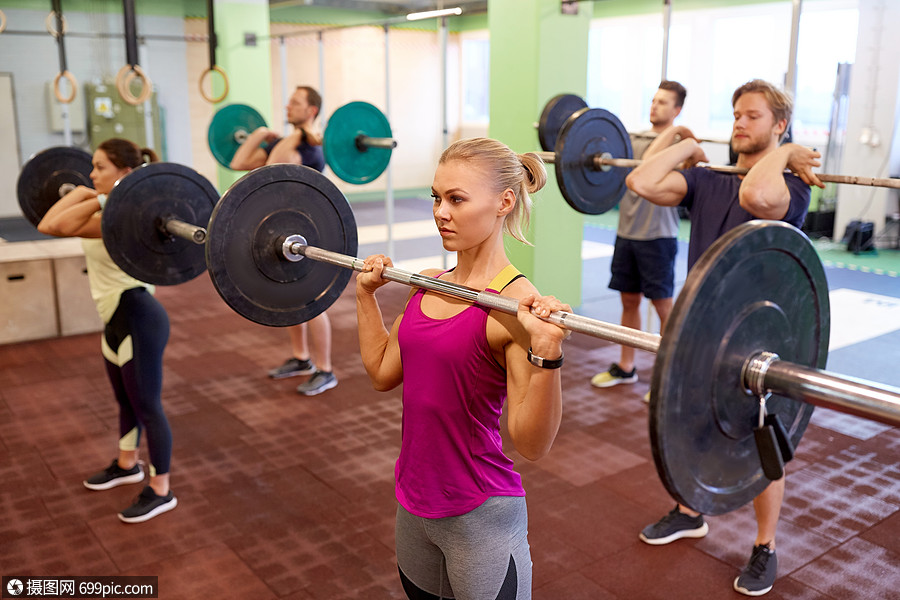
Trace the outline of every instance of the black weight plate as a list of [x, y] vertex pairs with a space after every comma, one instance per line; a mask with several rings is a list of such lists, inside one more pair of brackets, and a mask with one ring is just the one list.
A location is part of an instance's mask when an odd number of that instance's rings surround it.
[[112, 259], [125, 272], [141, 281], [159, 285], [174, 285], [191, 280], [206, 270], [203, 246], [162, 231], [162, 221], [168, 217], [205, 228], [218, 198], [218, 191], [205, 177], [188, 167], [174, 163], [157, 162], [144, 165], [134, 170], [117, 182], [110, 193], [102, 214], [102, 230], [104, 243]]
[[555, 148], [561, 128], [572, 114], [588, 106], [585, 100], [579, 96], [572, 94], [560, 94], [550, 99], [545, 106], [541, 114], [538, 124], [538, 134], [540, 145], [544, 151], [553, 152]]
[[60, 199], [60, 188], [63, 184], [82, 185], [93, 188], [90, 173], [92, 169], [92, 155], [85, 151], [74, 147], [59, 146], [46, 149], [33, 155], [23, 167], [18, 177], [17, 186], [18, 201], [23, 214], [33, 225], [37, 226], [51, 206]]
[[[650, 415], [650, 438], [654, 459], [662, 482], [675, 499], [701, 513], [713, 515], [729, 512], [747, 504], [770, 484], [763, 474], [753, 434], [759, 418], [759, 399], [744, 388], [741, 376], [745, 360], [763, 351], [775, 352], [784, 361], [824, 369], [831, 325], [827, 283], [822, 265], [808, 238], [793, 226], [778, 221], [753, 221], [734, 228], [715, 242], [702, 256], [688, 276], [663, 333], [653, 373]], [[811, 416], [814, 406], [801, 401], [773, 395], [766, 401], [769, 414], [778, 414], [796, 448]]]
[[335, 185], [322, 174], [308, 167], [290, 164], [275, 164], [256, 169], [238, 180], [223, 196], [214, 210], [208, 227], [207, 262], [211, 278], [218, 292], [229, 306], [247, 319], [268, 326], [288, 326], [308, 321], [324, 311], [335, 302], [349, 282], [352, 270], [305, 258], [295, 262], [287, 261], [282, 252], [282, 244], [287, 236], [301, 234], [309, 245], [345, 255], [355, 256], [358, 248], [356, 222], [350, 205]]
[[250, 106], [239, 104], [232, 104], [221, 108], [215, 114], [208, 129], [208, 145], [213, 156], [222, 166], [229, 168], [234, 155], [242, 142], [238, 137], [248, 135], [258, 128], [266, 125], [265, 120], [260, 113]]
[[615, 167], [595, 168], [593, 157], [606, 154], [610, 158], [633, 158], [630, 137], [622, 124], [615, 115], [605, 110], [585, 108], [575, 112], [562, 127], [556, 146], [555, 168], [558, 186], [567, 203], [577, 211], [586, 214], [600, 214], [614, 208], [626, 191], [625, 179], [629, 169]]

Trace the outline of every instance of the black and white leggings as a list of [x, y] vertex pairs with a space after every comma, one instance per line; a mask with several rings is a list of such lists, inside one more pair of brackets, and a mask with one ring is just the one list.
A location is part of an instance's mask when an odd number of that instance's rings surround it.
[[142, 429], [146, 431], [151, 475], [164, 474], [169, 472], [172, 449], [172, 435], [161, 401], [163, 362], [163, 353], [169, 337], [169, 321], [165, 308], [144, 288], [133, 288], [122, 293], [118, 307], [103, 332], [102, 347], [109, 379], [119, 406], [120, 450], [137, 450]]

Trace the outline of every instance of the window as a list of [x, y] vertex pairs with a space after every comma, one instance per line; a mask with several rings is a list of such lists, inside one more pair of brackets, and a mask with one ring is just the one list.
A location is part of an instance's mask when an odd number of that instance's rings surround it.
[[[779, 85], [784, 84], [790, 49], [791, 1], [694, 10], [672, 10], [670, 23], [667, 77], [681, 82], [688, 90], [687, 102], [678, 122], [687, 125], [701, 138], [729, 139], [733, 122], [731, 100], [734, 89], [750, 79], [761, 78]], [[661, 13], [657, 14], [595, 19], [590, 32], [588, 66], [588, 105], [605, 109], [617, 115], [630, 132], [648, 128], [650, 103], [662, 73], [663, 18]], [[857, 40], [858, 0], [807, 0], [802, 6], [797, 59], [797, 80], [793, 129], [794, 141], [821, 147], [828, 138], [838, 63], [853, 63]]]
[[466, 34], [461, 37], [461, 64], [460, 68], [462, 79], [462, 122], [470, 124], [486, 124], [489, 119], [489, 107], [490, 51], [488, 35], [486, 31], [475, 34]]

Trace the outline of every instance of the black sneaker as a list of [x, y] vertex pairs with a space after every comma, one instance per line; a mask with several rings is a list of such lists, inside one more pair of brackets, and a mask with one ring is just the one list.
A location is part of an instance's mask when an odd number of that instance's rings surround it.
[[297, 392], [304, 395], [311, 396], [316, 395], [333, 388], [337, 385], [338, 381], [332, 372], [316, 371], [314, 375], [307, 381], [297, 387]]
[[777, 557], [775, 551], [763, 545], [756, 545], [753, 549], [749, 562], [735, 580], [733, 586], [735, 591], [748, 596], [762, 596], [771, 590], [776, 579], [777, 563]]
[[708, 526], [701, 515], [694, 517], [680, 512], [677, 505], [674, 509], [656, 523], [646, 526], [639, 535], [639, 538], [646, 543], [653, 545], [664, 545], [682, 538], [703, 538], [708, 532]]
[[139, 482], [144, 479], [144, 474], [140, 466], [140, 463], [136, 463], [131, 469], [123, 469], [118, 466], [117, 458], [113, 460], [109, 467], [102, 471], [92, 476], [83, 482], [85, 487], [92, 490], [106, 490], [121, 485]]
[[603, 388], [611, 387], [620, 384], [630, 384], [638, 381], [638, 377], [636, 373], [636, 368], [632, 368], [629, 372], [625, 372], [617, 363], [613, 363], [608, 371], [599, 373], [592, 377], [591, 383], [594, 387]]
[[309, 359], [302, 360], [295, 358], [290, 358], [282, 365], [269, 371], [268, 374], [270, 378], [279, 379], [309, 374], [315, 372], [315, 367]]
[[158, 515], [171, 510], [177, 506], [177, 500], [171, 490], [166, 496], [158, 496], [150, 486], [146, 486], [136, 499], [133, 505], [118, 514], [120, 520], [127, 523], [138, 523], [146, 521]]

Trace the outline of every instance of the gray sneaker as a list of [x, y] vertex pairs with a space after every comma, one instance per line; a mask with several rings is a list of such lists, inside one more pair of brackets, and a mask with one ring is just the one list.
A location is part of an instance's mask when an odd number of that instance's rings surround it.
[[685, 537], [694, 538], [703, 538], [708, 532], [708, 526], [701, 515], [694, 517], [680, 512], [677, 506], [656, 523], [646, 526], [639, 535], [639, 538], [646, 543], [653, 545], [663, 545]]
[[315, 372], [315, 367], [309, 359], [302, 360], [295, 358], [290, 358], [282, 365], [269, 371], [268, 374], [270, 378], [279, 379], [309, 374]]
[[311, 396], [316, 395], [333, 388], [337, 385], [338, 381], [332, 372], [316, 371], [314, 375], [307, 381], [297, 387], [297, 392], [304, 395]]
[[762, 596], [772, 589], [776, 577], [777, 565], [777, 557], [775, 551], [763, 545], [754, 546], [749, 562], [735, 580], [733, 586], [735, 591], [748, 596]]

